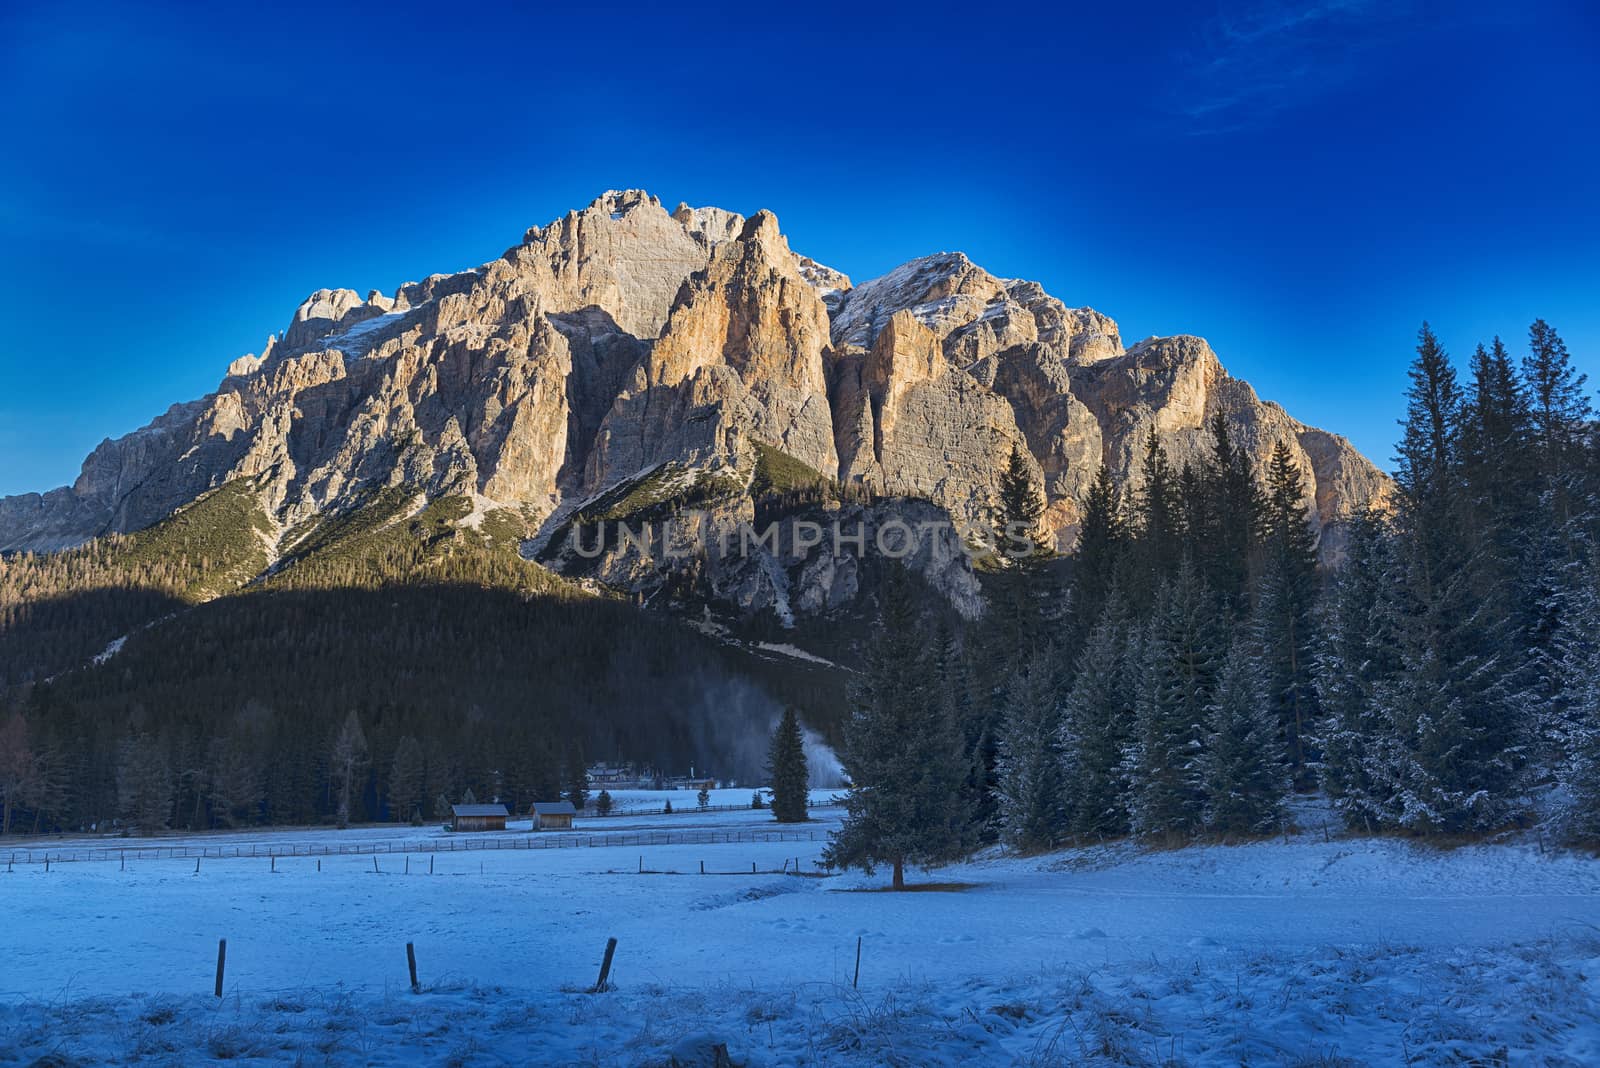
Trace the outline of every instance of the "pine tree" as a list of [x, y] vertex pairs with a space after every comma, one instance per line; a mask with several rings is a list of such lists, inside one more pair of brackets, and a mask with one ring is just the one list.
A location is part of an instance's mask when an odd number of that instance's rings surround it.
[[1245, 640], [1235, 640], [1221, 668], [1212, 702], [1207, 711], [1205, 740], [1197, 765], [1205, 796], [1204, 822], [1207, 831], [1220, 836], [1269, 833], [1280, 823], [1290, 776], [1284, 760], [1277, 716], [1269, 704], [1254, 650]]
[[566, 747], [562, 772], [563, 792], [566, 799], [580, 812], [586, 808], [589, 800], [589, 777], [581, 743], [575, 737]]
[[892, 866], [894, 888], [903, 890], [905, 864], [926, 865], [959, 856], [966, 846], [966, 830], [959, 792], [962, 777], [959, 740], [945, 710], [930, 691], [931, 667], [907, 576], [895, 567], [883, 586], [881, 616], [864, 671], [852, 695], [851, 717], [846, 727], [842, 763], [850, 784], [845, 800], [845, 823], [831, 838], [824, 856], [829, 866], [862, 868], [870, 873], [877, 863]]
[[333, 742], [330, 757], [330, 770], [337, 801], [336, 817], [339, 828], [349, 827], [354, 802], [359, 796], [356, 775], [367, 763], [368, 750], [367, 741], [356, 711], [352, 709], [345, 718]]
[[788, 823], [807, 821], [808, 772], [803, 735], [796, 711], [793, 707], [786, 707], [770, 741], [768, 760], [768, 768], [772, 789], [772, 811], [776, 821]]
[[1262, 528], [1264, 503], [1248, 454], [1233, 445], [1224, 413], [1214, 412], [1210, 425], [1212, 448], [1204, 470], [1188, 498], [1194, 519], [1189, 523], [1189, 544], [1201, 566], [1201, 577], [1225, 607], [1234, 612], [1242, 612], [1252, 556]]
[[1076, 837], [1103, 839], [1128, 833], [1129, 825], [1127, 802], [1129, 787], [1123, 764], [1125, 750], [1132, 744], [1134, 720], [1133, 692], [1128, 645], [1132, 624], [1121, 596], [1113, 589], [1079, 656], [1073, 682], [1064, 702], [1060, 730], [1063, 788], [1068, 830]]
[[1285, 441], [1276, 443], [1269, 464], [1264, 502], [1262, 561], [1252, 612], [1252, 630], [1259, 646], [1268, 704], [1280, 725], [1279, 732], [1298, 784], [1309, 785], [1306, 741], [1319, 714], [1315, 686], [1315, 658], [1319, 640], [1316, 611], [1319, 583], [1317, 572], [1317, 542], [1306, 513], [1304, 478]]
[[1137, 835], [1153, 838], [1193, 836], [1201, 827], [1204, 796], [1198, 766], [1204, 723], [1221, 657], [1221, 631], [1215, 599], [1203, 585], [1193, 565], [1185, 559], [1173, 580], [1158, 591], [1155, 609], [1140, 649], [1140, 672], [1136, 700], [1135, 740], [1124, 764], [1132, 786], [1130, 807], [1131, 827]]
[[608, 790], [602, 788], [596, 797], [595, 802], [595, 808], [597, 815], [604, 817], [610, 815], [613, 807], [613, 799]]
[[1099, 619], [1114, 586], [1129, 544], [1129, 535], [1121, 489], [1106, 466], [1102, 465], [1093, 483], [1083, 498], [1081, 520], [1070, 589], [1070, 603], [1074, 616], [1076, 636], [1081, 640]]
[[1147, 435], [1138, 488], [1132, 495], [1135, 534], [1131, 552], [1126, 557], [1126, 571], [1119, 579], [1119, 584], [1137, 611], [1148, 610], [1153, 603], [1158, 587], [1175, 573], [1183, 556], [1183, 521], [1184, 505], [1180, 493], [1178, 476], [1174, 473], [1153, 425]]
[[1010, 845], [1022, 851], [1039, 851], [1057, 844], [1063, 831], [1064, 813], [1061, 774], [1059, 697], [1056, 688], [1055, 668], [1050, 655], [1041, 650], [1032, 657], [1022, 676], [1009, 690], [997, 769], [998, 791], [1002, 837]]
[[1540, 486], [1546, 490], [1557, 526], [1562, 527], [1573, 518], [1577, 488], [1574, 481], [1580, 466], [1582, 439], [1594, 412], [1584, 389], [1587, 378], [1573, 368], [1567, 347], [1556, 331], [1542, 319], [1534, 321], [1529, 332], [1530, 352], [1523, 362], [1523, 373], [1528, 389]]
[[122, 817], [133, 824], [142, 835], [151, 835], [170, 827], [173, 811], [173, 782], [165, 749], [157, 739], [141, 734], [130, 738], [123, 743], [117, 778], [117, 789]]
[[1393, 744], [1378, 768], [1398, 807], [1398, 823], [1407, 829], [1452, 832], [1488, 829], [1506, 818], [1519, 795], [1525, 745], [1525, 710], [1515, 687], [1513, 637], [1506, 623], [1478, 593], [1485, 555], [1474, 537], [1461, 459], [1463, 399], [1447, 355], [1424, 323], [1411, 373], [1407, 418], [1397, 460], [1398, 497], [1394, 631], [1399, 673], [1379, 683], [1375, 692]]
[[420, 808], [424, 794], [425, 759], [420, 745], [414, 737], [405, 734], [397, 743], [389, 777], [388, 792], [390, 819], [395, 822], [408, 821], [420, 813]]
[[1001, 527], [996, 536], [996, 544], [1002, 554], [1012, 559], [1027, 559], [1047, 550], [1042, 533], [1043, 498], [1033, 478], [1032, 471], [1020, 447], [1013, 444], [1006, 469], [1001, 475], [999, 490]]
[[8, 835], [11, 829], [13, 812], [18, 805], [30, 804], [38, 770], [35, 754], [29, 744], [27, 724], [22, 712], [13, 712], [0, 722], [0, 810], [0, 835]]

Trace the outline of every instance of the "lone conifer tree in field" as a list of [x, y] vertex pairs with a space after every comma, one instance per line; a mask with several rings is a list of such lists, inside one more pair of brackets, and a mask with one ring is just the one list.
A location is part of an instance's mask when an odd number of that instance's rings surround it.
[[932, 665], [907, 576], [901, 568], [893, 568], [884, 584], [880, 623], [861, 680], [853, 693], [851, 718], [846, 728], [842, 764], [849, 781], [844, 825], [832, 836], [823, 858], [828, 866], [861, 868], [870, 873], [878, 863], [892, 867], [894, 888], [903, 889], [906, 864], [927, 865], [960, 856], [966, 848], [966, 827], [960, 800], [962, 773], [959, 741], [945, 704], [932, 691]]
[[770, 742], [768, 765], [772, 788], [772, 812], [777, 822], [803, 822], [808, 818], [807, 811], [808, 770], [804, 747], [803, 733], [794, 708], [786, 707]]

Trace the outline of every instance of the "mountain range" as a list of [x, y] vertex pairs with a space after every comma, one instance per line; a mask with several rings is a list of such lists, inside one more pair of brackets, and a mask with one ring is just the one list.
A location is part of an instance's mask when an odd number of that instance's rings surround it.
[[[481, 267], [404, 284], [391, 295], [328, 288], [312, 293], [260, 353], [234, 359], [214, 393], [172, 407], [144, 428], [95, 448], [71, 487], [0, 499], [0, 551], [53, 551], [151, 527], [227, 486], [253, 503], [255, 545], [240, 581], [270, 572], [307, 547], [307, 539], [380, 500], [396, 515], [415, 516], [432, 502], [460, 499], [452, 524], [509, 531], [526, 557], [644, 595], [668, 586], [683, 567], [653, 550], [622, 546], [593, 561], [570, 552], [577, 519], [673, 515], [692, 505], [732, 524], [757, 517], [756, 479], [793, 488], [825, 483], [847, 492], [832, 507], [854, 509], [869, 528], [918, 509], [918, 520], [948, 516], [958, 529], [983, 530], [1014, 448], [1046, 496], [1045, 523], [1063, 551], [1075, 540], [1082, 496], [1102, 465], [1128, 488], [1137, 485], [1140, 455], [1152, 429], [1177, 468], [1205, 452], [1215, 414], [1259, 468], [1277, 442], [1286, 442], [1305, 476], [1308, 510], [1327, 555], [1339, 552], [1341, 521], [1388, 496], [1390, 480], [1339, 435], [1305, 425], [1225, 371], [1206, 341], [1186, 334], [1124, 344], [1115, 321], [1087, 307], [1071, 308], [1033, 282], [994, 276], [959, 252], [927, 255], [862, 284], [791, 249], [772, 213], [666, 206], [643, 191], [607, 192], [583, 209], [526, 232], [520, 243]], [[795, 613], [824, 612], [851, 599], [857, 584], [828, 554], [784, 553], [692, 576], [715, 599], [791, 621]], [[978, 611], [977, 587], [961, 554], [927, 554], [918, 566], [966, 615]]]

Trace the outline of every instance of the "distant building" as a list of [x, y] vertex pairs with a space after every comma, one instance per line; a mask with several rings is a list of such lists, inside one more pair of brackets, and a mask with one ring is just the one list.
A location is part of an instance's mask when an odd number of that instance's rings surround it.
[[454, 804], [452, 808], [452, 830], [459, 832], [505, 831], [509, 813], [503, 804]]
[[533, 830], [568, 830], [572, 829], [576, 808], [568, 801], [534, 803], [531, 810]]

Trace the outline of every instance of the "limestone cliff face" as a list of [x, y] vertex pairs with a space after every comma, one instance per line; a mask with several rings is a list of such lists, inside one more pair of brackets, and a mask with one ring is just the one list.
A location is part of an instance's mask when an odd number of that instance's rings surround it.
[[[282, 525], [355, 504], [373, 489], [406, 484], [432, 495], [463, 494], [517, 509], [551, 529], [579, 502], [662, 462], [714, 470], [736, 465], [755, 441], [777, 448], [826, 475], [927, 502], [966, 522], [982, 520], [1012, 446], [1020, 445], [1041, 477], [1061, 547], [1075, 538], [1079, 498], [1102, 462], [1123, 480], [1135, 481], [1143, 435], [1153, 426], [1179, 465], [1205, 448], [1206, 419], [1220, 411], [1258, 463], [1278, 440], [1288, 441], [1309, 477], [1308, 505], [1331, 532], [1349, 512], [1387, 495], [1389, 481], [1340, 437], [1299, 423], [1225, 372], [1205, 341], [1186, 337], [1152, 339], [1125, 350], [1114, 322], [1089, 308], [1069, 308], [1033, 282], [997, 278], [956, 252], [924, 257], [862, 284], [791, 250], [774, 217], [679, 205], [673, 212], [643, 191], [611, 192], [527, 235], [499, 258], [472, 270], [405, 283], [391, 295], [334, 288], [315, 291], [260, 353], [233, 360], [215, 393], [174, 407], [141, 430], [96, 448], [72, 487], [0, 500], [0, 550], [62, 548], [104, 532], [139, 530], [226, 481], [251, 474], [267, 506]], [[793, 594], [794, 605], [826, 604], [837, 573]]]
[[998, 481], [1014, 445], [1027, 445], [1006, 399], [947, 361], [935, 334], [904, 309], [890, 318], [866, 355], [845, 354], [836, 362], [833, 401], [842, 481], [862, 483], [886, 494], [919, 497], [934, 501], [968, 526], [982, 524], [998, 497]]
[[605, 485], [667, 459], [707, 460], [730, 456], [743, 435], [772, 444], [831, 478], [839, 469], [826, 397], [823, 356], [830, 329], [826, 308], [816, 289], [803, 278], [773, 215], [763, 210], [744, 223], [737, 238], [721, 244], [705, 269], [690, 277], [677, 296], [661, 336], [628, 380], [602, 425], [589, 471], [590, 485]]

